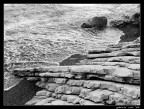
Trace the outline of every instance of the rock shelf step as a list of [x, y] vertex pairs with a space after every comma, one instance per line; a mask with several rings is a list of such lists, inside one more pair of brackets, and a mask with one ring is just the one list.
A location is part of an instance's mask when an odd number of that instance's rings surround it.
[[37, 86], [42, 88], [42, 90], [37, 92], [35, 96], [29, 101], [24, 105], [140, 105], [140, 75], [140, 44], [138, 40], [133, 42], [116, 44], [117, 45], [110, 45], [104, 50], [90, 50], [87, 55], [88, 58], [81, 61], [75, 65], [69, 66], [49, 66], [41, 67], [41, 66], [30, 68], [31, 67], [23, 68], [19, 68], [13, 69], [12, 74], [25, 78], [31, 81], [37, 81], [36, 84]]

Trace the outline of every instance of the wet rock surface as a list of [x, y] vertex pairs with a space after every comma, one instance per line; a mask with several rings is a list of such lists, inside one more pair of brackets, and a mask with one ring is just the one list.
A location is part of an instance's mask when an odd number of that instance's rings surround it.
[[[54, 66], [34, 68], [28, 69], [30, 68], [25, 68], [17, 69], [13, 70], [13, 74], [19, 76], [23, 77], [32, 78], [34, 79], [29, 79], [32, 81], [37, 79], [36, 85], [43, 89], [37, 92], [35, 96], [29, 101], [24, 105], [140, 105], [140, 55], [121, 55], [121, 54], [129, 52], [140, 52], [140, 43], [139, 37], [137, 40], [132, 42], [114, 45], [109, 45], [106, 49], [101, 51], [99, 50], [90, 50], [87, 55], [88, 58], [80, 61], [77, 65], [65, 66]], [[110, 50], [108, 53], [106, 52], [109, 48]], [[108, 55], [115, 54], [111, 56], [106, 56]], [[89, 58], [90, 54], [92, 58]], [[117, 48], [119, 49], [112, 49]]]
[[110, 22], [110, 25], [113, 27], [119, 28], [118, 29], [123, 31], [125, 35], [123, 35], [119, 38], [122, 39], [118, 42], [122, 43], [120, 42], [128, 42], [136, 40], [139, 36], [140, 38], [141, 23], [141, 18], [139, 10], [138, 12], [137, 12], [130, 16], [123, 16], [124, 18], [122, 19], [114, 20]]
[[101, 30], [106, 27], [107, 23], [107, 18], [103, 16], [99, 16], [101, 17], [93, 17], [93, 18], [88, 20], [87, 22], [82, 24], [81, 27], [82, 28], [93, 28], [94, 27], [96, 29]]

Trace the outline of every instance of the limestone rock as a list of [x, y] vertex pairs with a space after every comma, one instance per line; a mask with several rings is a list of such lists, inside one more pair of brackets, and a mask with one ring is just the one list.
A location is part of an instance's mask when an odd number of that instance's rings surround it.
[[112, 74], [113, 76], [122, 77], [133, 77], [133, 71], [126, 68], [117, 68]]
[[24, 105], [33, 105], [42, 100], [42, 97], [41, 99], [36, 97], [33, 97], [32, 99], [25, 103], [27, 104]]
[[84, 80], [70, 80], [66, 83], [69, 85], [74, 86], [82, 86], [84, 82]]
[[55, 93], [64, 93], [65, 91], [63, 87], [64, 86], [60, 86], [55, 89]]
[[140, 64], [130, 64], [128, 67], [129, 69], [136, 70], [140, 70]]
[[80, 97], [84, 98], [88, 96], [88, 94], [93, 90], [91, 89], [90, 89], [85, 88], [81, 89], [81, 91], [79, 95]]
[[119, 104], [126, 105], [131, 105], [131, 98], [128, 97], [124, 95], [117, 93], [112, 94], [110, 95], [108, 100], [105, 101], [109, 104], [110, 104], [121, 105]]
[[55, 81], [53, 82], [61, 84], [65, 84], [67, 80], [66, 78], [55, 78]]
[[64, 95], [61, 97], [61, 100], [66, 101], [68, 100], [66, 99], [72, 95]]
[[41, 79], [38, 77], [27, 77], [27, 80], [34, 81]]
[[79, 99], [79, 96], [73, 95], [67, 97], [67, 102], [72, 103], [77, 99]]
[[40, 73], [39, 76], [44, 77], [59, 77], [60, 73], [52, 73], [46, 72], [48, 73]]
[[40, 87], [43, 87], [47, 84], [41, 81], [37, 81], [39, 82], [36, 82], [36, 85]]
[[80, 87], [73, 86], [72, 88], [71, 86], [71, 90], [72, 94], [79, 95], [82, 88]]
[[134, 105], [140, 105], [141, 103], [140, 104], [140, 99], [136, 100], [133, 100], [131, 104]]
[[87, 99], [91, 100], [97, 103], [98, 102], [102, 102], [107, 99], [108, 99], [108, 98], [112, 93], [113, 95], [113, 92], [106, 90], [102, 90], [98, 89], [96, 90], [91, 92], [84, 98]]
[[46, 95], [48, 91], [44, 89], [42, 90], [37, 92], [36, 95], [37, 96], [46, 96]]
[[54, 93], [53, 92], [51, 96], [54, 98], [57, 98], [58, 94]]
[[100, 58], [111, 57], [124, 56], [134, 56], [138, 54], [135, 54], [140, 52], [128, 52], [124, 51], [126, 52], [122, 51], [116, 51], [114, 52], [101, 54], [89, 54], [88, 53], [87, 58], [91, 59], [96, 58]]
[[120, 93], [121, 93], [130, 97], [135, 98], [139, 98], [140, 96], [140, 87], [136, 86], [131, 86], [133, 85], [129, 86], [131, 85], [125, 85], [125, 87], [122, 87], [120, 91]]
[[[56, 100], [51, 102], [52, 105], [68, 105], [70, 103], [65, 102], [67, 101], [58, 100], [59, 99]], [[70, 105], [71, 105], [72, 104], [70, 104]]]
[[54, 83], [49, 83], [45, 85], [45, 88], [49, 91], [50, 91], [54, 92], [57, 87], [61, 85]]
[[47, 97], [51, 97], [52, 96], [52, 92], [47, 91], [46, 96]]
[[101, 103], [95, 103], [91, 101], [82, 99], [79, 101], [80, 105], [105, 105]]
[[41, 105], [51, 102], [55, 100], [54, 98], [48, 98], [44, 99], [36, 103], [35, 105]]
[[69, 70], [69, 68], [64, 66], [51, 66], [46, 69], [50, 72], [56, 72], [54, 73], [61, 72], [68, 72]]
[[97, 89], [100, 87], [100, 81], [85, 81], [83, 87], [91, 88], [92, 90], [92, 88]]
[[57, 94], [57, 98], [60, 99], [62, 99], [60, 98], [64, 95], [62, 94]]
[[46, 82], [47, 80], [47, 78], [41, 77], [41, 79], [40, 77], [41, 81]]

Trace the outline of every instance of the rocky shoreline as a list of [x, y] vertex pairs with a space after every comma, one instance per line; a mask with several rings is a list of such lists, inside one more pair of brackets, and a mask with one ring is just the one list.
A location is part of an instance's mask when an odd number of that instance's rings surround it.
[[29, 101], [24, 105], [140, 105], [140, 48], [140, 37], [138, 39], [132, 42], [120, 44], [113, 45], [109, 45], [105, 50], [91, 50], [87, 55], [88, 58], [80, 61], [77, 65], [67, 66], [54, 66], [32, 69], [34, 68], [15, 69], [13, 72], [14, 75], [26, 78], [31, 81], [35, 80], [39, 81], [35, 84], [39, 87], [43, 88], [42, 90], [37, 92], [35, 96]]
[[[68, 57], [60, 62], [34, 61], [24, 61], [18, 62], [8, 63], [4, 65], [4, 71], [9, 73], [15, 77], [18, 77], [22, 79], [19, 83], [8, 90], [4, 90], [3, 104], [6, 106], [40, 105], [105, 105], [110, 105], [114, 106], [123, 105], [141, 105], [140, 84], [140, 46], [141, 28], [140, 5], [134, 7], [133, 14], [127, 15], [122, 12], [123, 16], [120, 16], [120, 19], [111, 20], [107, 26], [105, 25], [106, 28], [113, 27], [122, 31], [125, 34], [121, 36], [119, 43], [109, 45], [103, 50], [97, 47], [93, 49], [89, 49], [86, 55], [74, 54]], [[93, 28], [83, 32], [92, 31], [96, 31]], [[103, 24], [103, 20], [99, 25], [101, 26]], [[6, 32], [6, 35], [11, 35], [10, 33]], [[92, 22], [88, 25], [89, 28], [92, 23]], [[128, 13], [131, 11], [127, 9]], [[4, 78], [7, 80], [10, 78]]]

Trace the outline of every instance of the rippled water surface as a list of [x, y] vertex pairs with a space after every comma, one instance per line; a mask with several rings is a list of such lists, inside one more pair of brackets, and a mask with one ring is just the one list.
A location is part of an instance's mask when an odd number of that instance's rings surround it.
[[[117, 5], [93, 5], [85, 6], [59, 5], [54, 4], [44, 5], [29, 4], [25, 5], [21, 4], [13, 5], [9, 4], [4, 6], [4, 53], [5, 63], [13, 62], [18, 61], [40, 61], [59, 62], [71, 55], [77, 53], [84, 54], [90, 49], [103, 49], [109, 44], [117, 43], [121, 35], [123, 35], [123, 32], [115, 28], [109, 27], [109, 22], [107, 26], [104, 30], [98, 31], [90, 29], [81, 29], [80, 27], [82, 23], [95, 16], [107, 16], [108, 22], [115, 17], [115, 13], [114, 10]], [[5, 86], [6, 87], [10, 87], [15, 85]], [[14, 79], [10, 81], [16, 81]]]

